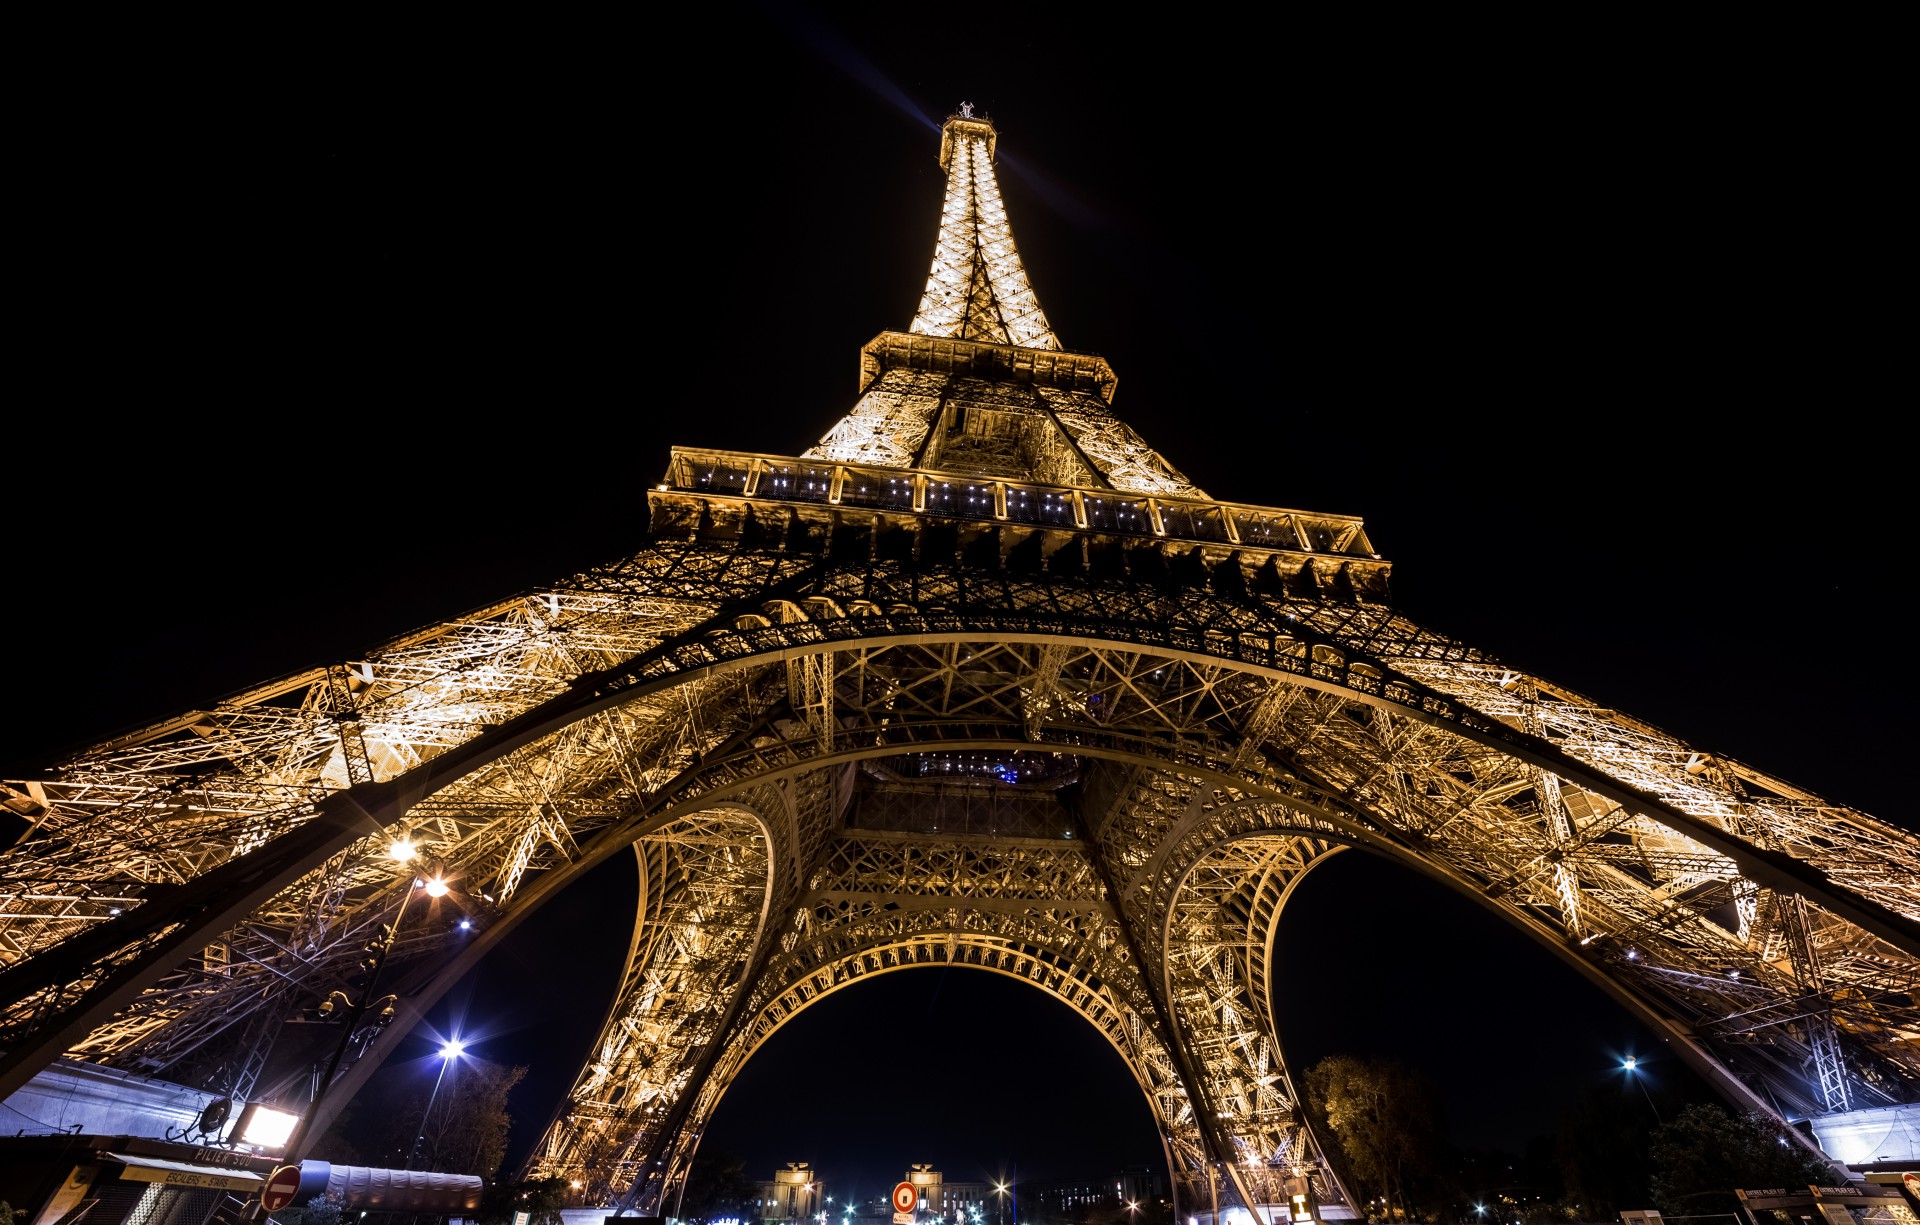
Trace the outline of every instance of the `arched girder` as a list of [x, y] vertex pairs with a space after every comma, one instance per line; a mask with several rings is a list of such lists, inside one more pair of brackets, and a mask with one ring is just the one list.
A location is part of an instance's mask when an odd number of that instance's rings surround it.
[[[107, 1017], [197, 947], [355, 841], [354, 833], [390, 824], [464, 781], [521, 751], [544, 754], [554, 731], [615, 724], [684, 729], [693, 719], [666, 717], [688, 679], [710, 687], [766, 673], [758, 665], [831, 650], [843, 652], [870, 675], [867, 657], [934, 649], [965, 666], [968, 643], [993, 657], [994, 668], [962, 685], [959, 698], [1001, 716], [1019, 689], [1022, 648], [1066, 645], [1124, 682], [1107, 691], [1127, 698], [1137, 718], [1128, 729], [1104, 725], [1093, 711], [1059, 699], [1062, 676], [1071, 688], [1073, 670], [1056, 657], [1049, 667], [1049, 717], [1037, 729], [1040, 745], [1095, 757], [1136, 753], [1182, 772], [1214, 771], [1227, 789], [1248, 788], [1250, 777], [1301, 803], [1303, 793], [1316, 794], [1350, 826], [1380, 837], [1421, 840], [1422, 854], [1433, 854], [1434, 835], [1476, 808], [1457, 794], [1480, 761], [1545, 763], [1597, 802], [1583, 849], [1591, 876], [1626, 894], [1638, 889], [1649, 902], [1613, 916], [1632, 932], [1689, 904], [1688, 891], [1736, 876], [1720, 850], [1769, 886], [1798, 891], [1832, 909], [1821, 924], [1905, 938], [1906, 917], [1827, 886], [1817, 869], [1708, 823], [1732, 806], [1751, 824], [1778, 816], [1765, 800], [1729, 805], [1715, 798], [1699, 819], [1623, 786], [1565, 752], [1485, 717], [1425, 684], [1405, 683], [1355, 658], [1330, 658], [1324, 641], [1299, 660], [1275, 635], [1249, 646], [1244, 633], [1228, 641], [1180, 626], [1119, 624], [1008, 628], [1004, 614], [898, 613], [704, 630], [672, 641], [448, 749], [395, 779], [365, 783], [325, 796], [311, 807], [318, 817], [179, 887], [155, 915], [134, 907], [110, 936], [60, 946], [59, 967], [80, 964], [95, 987], [78, 1005], [48, 1008], [23, 1027], [71, 1038], [89, 1016]], [[687, 764], [741, 729], [738, 704], [705, 735], [679, 735], [671, 745], [605, 755], [623, 764], [598, 777], [609, 781], [604, 822], [616, 823], [627, 809], [672, 801], [685, 790], [671, 781]], [[999, 743], [1005, 730], [940, 724], [926, 715], [928, 707], [876, 723], [850, 715], [810, 751], [787, 745], [784, 769], [801, 773], [838, 755], [843, 741], [866, 741], [854, 755], [877, 755], [977, 741]], [[1241, 682], [1288, 690], [1297, 701], [1260, 752], [1246, 758], [1231, 726], [1204, 735], [1221, 693]], [[1474, 866], [1478, 887], [1512, 891], [1528, 881], [1530, 845], [1521, 820], [1482, 844], [1502, 850]], [[1692, 882], [1677, 871], [1661, 882], [1641, 881], [1609, 860], [1608, 839], [1616, 836], [1640, 851], [1665, 836], [1669, 863], [1693, 856], [1701, 865]], [[1616, 722], [1564, 700], [1546, 725], [1577, 727], [1590, 757], [1619, 747], [1603, 736]], [[0, 982], [31, 987], [60, 968], [34, 957], [9, 969]], [[1884, 1023], [1889, 1005], [1869, 970], [1848, 984]], [[1864, 967], [1888, 951], [1841, 929], [1826, 944], [1860, 950], [1853, 960]], [[1695, 955], [1665, 929], [1646, 936], [1672, 965]], [[8, 1075], [48, 1054], [49, 1042], [10, 1047]], [[1426, 660], [1420, 667], [1464, 691], [1495, 682], [1454, 678], [1453, 664]], [[1172, 667], [1184, 688], [1155, 692], [1142, 662]], [[1634, 760], [1657, 775], [1674, 751], [1663, 742]], [[1720, 795], [1708, 781], [1672, 784], [1675, 796]], [[1839, 810], [1823, 810], [1795, 830], [1855, 818]], [[750, 749], [744, 767], [760, 774], [771, 764], [764, 749]], [[1358, 786], [1367, 798], [1358, 809], [1331, 799]], [[43, 985], [21, 998], [31, 1006], [50, 1002]], [[1760, 999], [1766, 1016], [1782, 1014], [1787, 1006]], [[1028, 711], [1021, 712], [1023, 740], [1036, 731]], [[970, 677], [967, 667], [942, 664], [949, 676]], [[1310, 614], [1359, 620], [1352, 610]], [[1738, 989], [1750, 1004], [1751, 982]]]
[[[1239, 831], [1305, 831], [1326, 839], [1374, 846], [1470, 895], [1516, 923], [1657, 1026], [1672, 1028], [1671, 1018], [1628, 987], [1606, 977], [1574, 951], [1560, 935], [1543, 923], [1490, 898], [1472, 881], [1451, 873], [1442, 862], [1425, 858], [1338, 819], [1339, 813], [1305, 816], [1290, 805], [1241, 797], [1220, 804], [1214, 817], [1185, 829], [1195, 847]], [[945, 748], [1012, 748], [1023, 744], [1024, 729], [1003, 728], [999, 736], [940, 737], [928, 743]], [[1165, 759], [1143, 747], [1131, 752], [1081, 745], [1083, 753], [1148, 769], [1164, 769]], [[898, 753], [903, 746], [869, 744], [847, 751], [851, 756], [874, 757]], [[1161, 875], [1177, 878], [1184, 872], [1183, 845], [1160, 859], [1168, 865]], [[1203, 772], [1199, 782], [1225, 791], [1236, 781], [1220, 773]], [[1740, 1097], [1742, 1087], [1720, 1068], [1719, 1080], [1730, 1093]], [[1487, 801], [1513, 792], [1504, 781], [1486, 789]], [[723, 775], [739, 768], [738, 763], [718, 761], [710, 764]], [[764, 746], [750, 757], [763, 762], [777, 755], [771, 747]], [[802, 770], [808, 768], [795, 759], [781, 769]], [[812, 735], [801, 735], [797, 742], [812, 746]], [[746, 773], [742, 777], [764, 779], [765, 775]], [[1742, 1100], [1758, 1103], [1748, 1092]]]
[[[622, 701], [645, 695], [648, 680], [690, 675], [772, 655], [784, 660], [843, 642], [955, 641], [985, 633], [1003, 642], [1077, 640], [1143, 646], [1168, 656], [1230, 660], [1246, 670], [1280, 676], [1307, 688], [1327, 686], [1345, 690], [1357, 701], [1398, 703], [1416, 717], [1445, 721], [1508, 742], [1516, 753], [1545, 752], [1540, 765], [1569, 777], [1553, 747], [1535, 744], [1509, 724], [1480, 716], [1438, 687], [1457, 677], [1489, 676], [1500, 669], [1459, 648], [1436, 652], [1430, 637], [1384, 610], [1333, 608], [1303, 602], [1277, 621], [1270, 610], [1259, 617], [1226, 617], [1227, 629], [1206, 629], [1207, 618], [1190, 614], [1183, 623], [1147, 620], [1136, 623], [1091, 619], [1085, 608], [1074, 608], [1072, 616], [1008, 616], [1003, 602], [988, 609], [928, 617], [902, 613], [827, 618], [788, 624], [756, 624], [744, 629], [713, 625], [711, 618], [612, 667], [576, 675], [562, 687], [558, 675], [502, 713], [517, 710], [469, 741], [435, 708], [431, 719], [411, 710], [415, 724], [426, 721], [433, 735], [416, 743], [411, 753], [424, 759], [407, 774], [417, 795], [425, 795], [494, 757]], [[1590, 788], [1618, 803], [1646, 807], [1698, 841], [1741, 860], [1757, 880], [1786, 874], [1768, 886], [1805, 894], [1825, 907], [1914, 953], [1913, 914], [1920, 914], [1920, 897], [1903, 897], [1891, 916], [1873, 901], [1857, 908], [1849, 890], [1829, 890], [1817, 873], [1795, 872], [1798, 860], [1752, 855], [1750, 846], [1677, 808], [1621, 789], [1610, 778], [1587, 778]], [[1863, 837], [1872, 844], [1868, 858], [1918, 862], [1907, 837], [1853, 813], [1803, 804], [1791, 814], [1773, 816], [1807, 827], [1800, 853], [1814, 863]], [[117, 751], [66, 768], [88, 797], [104, 795], [117, 813], [177, 804], [178, 789], [165, 769], [153, 776], [141, 762], [128, 763]], [[235, 848], [307, 819], [311, 797], [293, 793], [254, 802], [243, 802], [235, 819], [253, 823], [232, 841]], [[102, 920], [118, 905], [124, 918], [138, 908], [140, 897], [128, 896], [112, 904], [67, 909], [56, 928], [63, 934]], [[822, 588], [845, 576], [823, 572], [810, 575], [794, 561], [782, 572], [757, 559], [750, 572], [771, 584], [809, 576]], [[693, 619], [701, 606], [683, 597], [676, 604], [656, 598], [640, 601], [649, 607], [667, 602], [677, 617], [659, 622], [671, 628]], [[1724, 804], [1696, 786], [1686, 793], [1689, 802], [1718, 820]], [[677, 547], [656, 541], [651, 572], [664, 581]], [[38, 782], [39, 798], [22, 797], [50, 814], [65, 810], [57, 792]], [[1649, 740], [1609, 712], [1587, 722]], [[1437, 688], [1395, 677], [1385, 666], [1389, 660], [1409, 675], [1419, 670]], [[950, 633], [925, 628], [928, 621], [971, 624], [969, 631]], [[1664, 740], [1658, 756], [1688, 758], [1684, 745]], [[100, 799], [91, 798], [75, 810], [74, 821], [99, 812]], [[503, 674], [497, 662], [476, 669], [491, 681]], [[1623, 755], [1611, 743], [1593, 751], [1611, 761]], [[522, 635], [509, 636], [516, 657], [523, 652]], [[1491, 688], [1482, 680], [1473, 682], [1476, 700]], [[232, 809], [236, 797], [223, 795], [224, 807], [208, 804], [204, 808]], [[711, 586], [726, 588], [721, 574], [706, 576]], [[455, 708], [475, 705], [462, 690]], [[416, 688], [394, 683], [401, 692], [417, 699]], [[1876, 894], [1885, 892], [1886, 880], [1873, 876]], [[1374, 660], [1346, 654], [1358, 647]], [[398, 676], [407, 677], [406, 669], [388, 665]], [[1321, 621], [1329, 622], [1324, 631], [1308, 628]], [[1218, 608], [1233, 611], [1229, 602], [1214, 601]], [[1661, 786], [1671, 788], [1673, 780], [1662, 774]], [[915, 590], [928, 584], [923, 576], [915, 580]], [[389, 740], [404, 741], [405, 735], [389, 733]], [[1568, 701], [1566, 709], [1590, 709]], [[324, 774], [312, 785], [325, 788]], [[749, 566], [728, 556], [729, 564]], [[977, 586], [980, 576], [965, 576]]]
[[1273, 1021], [1267, 969], [1271, 954], [1271, 922], [1291, 889], [1312, 865], [1341, 848], [1325, 839], [1290, 835], [1244, 835], [1217, 842], [1178, 872], [1161, 926], [1159, 971], [1170, 1016], [1201, 1077], [1199, 1093], [1234, 1147], [1230, 1174], [1248, 1203], [1285, 1204], [1287, 1176], [1309, 1176], [1321, 1205], [1352, 1205], [1352, 1200], [1324, 1160], [1320, 1145], [1301, 1111]]
[[[724, 976], [710, 976], [702, 1003], [678, 1002], [682, 1012], [699, 1012], [698, 1034], [686, 1029], [686, 1016], [663, 1018], [678, 1025], [670, 1037], [675, 1057], [661, 1074], [662, 1041], [642, 1051], [632, 1043], [636, 1018], [660, 1011], [657, 989], [662, 969], [644, 950], [658, 947], [650, 938], [645, 913], [637, 917], [625, 974], [590, 1058], [529, 1159], [530, 1167], [579, 1178], [589, 1196], [624, 1192], [665, 1129], [680, 1127], [688, 1085], [701, 1085], [740, 1006], [740, 995], [770, 952], [767, 914], [791, 897], [842, 801], [831, 767], [734, 789], [713, 806], [736, 809], [763, 830], [767, 883], [750, 940], [744, 928], [713, 964]], [[647, 823], [685, 819], [686, 804]], [[698, 920], [703, 937], [712, 931], [711, 917]], [[671, 846], [674, 832], [669, 824], [659, 837]], [[731, 866], [735, 847], [721, 846]], [[815, 724], [805, 723], [806, 735], [815, 735]]]
[[[1693, 1027], [1685, 1022], [1671, 997], [1663, 997], [1642, 982], [1611, 972], [1538, 914], [1521, 910], [1489, 894], [1436, 858], [1409, 853], [1403, 848], [1330, 827], [1302, 834], [1297, 816], [1280, 804], [1244, 800], [1219, 806], [1213, 825], [1189, 824], [1164, 859], [1168, 866], [1159, 879], [1175, 889], [1189, 868], [1239, 841], [1279, 838], [1307, 841], [1326, 846], [1329, 854], [1344, 846], [1378, 853], [1462, 895], [1518, 929], [1657, 1032], [1663, 1033], [1678, 1056], [1734, 1103], [1763, 1114], [1778, 1113], [1775, 1104], [1723, 1061], [1723, 1052], [1709, 1050]], [[1280, 910], [1273, 911], [1273, 924], [1257, 942], [1270, 956]], [[1304, 875], [1303, 871], [1289, 883], [1287, 895]], [[1310, 861], [1324, 863], [1325, 853]]]
[[[1346, 844], [1295, 835], [1255, 835], [1225, 842], [1186, 868], [1164, 922], [1162, 944], [1170, 956], [1181, 940], [1205, 943], [1207, 930], [1216, 930], [1220, 938], [1216, 950], [1231, 958], [1235, 973], [1232, 977], [1259, 1032], [1278, 1035], [1271, 1000], [1282, 977], [1273, 964], [1274, 931], [1286, 901], [1309, 870], [1344, 848]], [[1177, 938], [1174, 932], [1183, 927], [1187, 934]], [[1201, 952], [1197, 945], [1188, 955]]]
[[[238, 1001], [268, 1000], [284, 1009], [304, 992], [320, 999], [345, 976], [335, 969], [358, 960], [364, 940], [357, 934], [392, 915], [411, 875], [384, 856], [389, 836], [403, 834], [418, 846], [421, 858], [441, 857], [467, 896], [469, 914], [490, 924], [506, 917], [525, 871], [551, 872], [581, 858], [585, 844], [633, 811], [632, 794], [658, 782], [660, 764], [686, 756], [752, 720], [757, 704], [743, 689], [746, 676], [666, 692], [609, 715], [570, 724], [532, 746], [495, 756], [462, 778], [411, 804], [400, 780], [372, 783], [328, 797], [316, 806], [317, 816], [268, 846], [176, 887], [165, 899], [173, 916], [136, 908], [126, 918], [161, 920], [134, 937], [138, 975], [93, 982], [80, 1007], [112, 1016], [106, 1032], [80, 1032], [77, 1046], [117, 1039], [137, 1059], [147, 1040], [146, 1017], [158, 1013], [169, 1025], [188, 1015], [219, 1017]], [[294, 948], [276, 934], [293, 928], [337, 862], [356, 870], [323, 946]], [[417, 909], [396, 945], [391, 974], [436, 946], [419, 940]], [[221, 981], [202, 972], [203, 948], [214, 941], [249, 955], [225, 958], [229, 977]], [[58, 982], [49, 995], [78, 990]], [[117, 949], [107, 964], [125, 959]], [[700, 712], [702, 703], [724, 710]], [[128, 1006], [111, 1008], [116, 995]]]
[[1205, 1202], [1205, 1153], [1171, 1054], [1161, 1045], [1150, 1021], [1118, 998], [1105, 979], [1094, 976], [1031, 939], [936, 927], [868, 944], [812, 966], [809, 972], [768, 1000], [747, 1024], [744, 1040], [732, 1047], [702, 1090], [700, 1100], [669, 1161], [668, 1187], [683, 1178], [699, 1135], [745, 1064], [775, 1033], [807, 1007], [829, 995], [882, 974], [915, 968], [962, 967], [988, 971], [1032, 985], [1075, 1011], [1109, 1042], [1133, 1077], [1153, 1115], [1180, 1202], [1190, 1206]]
[[542, 1167], [590, 1178], [595, 1192], [625, 1189], [617, 1172], [646, 1138], [645, 1121], [684, 1091], [695, 1069], [691, 1058], [718, 1038], [731, 998], [764, 940], [775, 872], [769, 821], [747, 805], [726, 805], [674, 821], [634, 843], [645, 866], [639, 918], [619, 986], [591, 1052], [558, 1117], [547, 1129], [537, 1159]]
[[[1211, 837], [1275, 833], [1312, 836], [1322, 841], [1352, 841], [1355, 845], [1380, 845], [1356, 836], [1334, 820], [1336, 813], [1310, 817], [1292, 807], [1266, 799], [1243, 799], [1222, 805], [1212, 827], [1188, 828], [1183, 843], [1198, 846]], [[452, 963], [437, 977], [438, 989], [416, 994], [416, 1012], [423, 1012], [443, 990], [471, 968], [486, 947], [477, 944], [469, 954]], [[1523, 929], [1593, 978], [1590, 965], [1570, 955], [1564, 944], [1539, 926], [1522, 924]], [[1013, 729], [1006, 729], [1002, 737], [938, 742], [960, 748], [1011, 748], [1021, 745]], [[1654, 1024], [1662, 1020], [1643, 999], [1623, 994], [1618, 983], [1601, 977], [1595, 981]], [[1146, 768], [1162, 764], [1159, 759], [1143, 751], [1127, 753], [1096, 749], [1094, 754], [1119, 763]], [[720, 796], [745, 794], [775, 776], [763, 775], [746, 779], [732, 779], [726, 787], [707, 796], [708, 803], [720, 803]], [[645, 828], [654, 829], [697, 810], [699, 800], [691, 800], [679, 807], [647, 816]], [[1459, 881], [1440, 874], [1432, 864], [1398, 852], [1393, 857], [1471, 894]], [[568, 879], [541, 882], [548, 898], [597, 861], [583, 863]], [[882, 751], [870, 747], [844, 752], [838, 760], [872, 756]], [[1476, 893], [1475, 898], [1513, 922], [1517, 917]], [[1226, 786], [1235, 780], [1216, 774], [1202, 779], [1216, 786]], [[795, 772], [835, 762], [816, 762], [807, 767], [795, 766]], [[355, 1085], [343, 1083], [343, 1088], [349, 1095]], [[598, 847], [602, 859], [610, 848]], [[377, 1058], [366, 1061], [367, 1065], [377, 1064]]]
[[[640, 877], [634, 933], [606, 1019], [569, 1099], [586, 1123], [559, 1140], [575, 1149], [617, 1148], [625, 1139], [616, 1125], [645, 1103], [600, 1102], [593, 1095], [612, 1078], [647, 1093], [636, 1070], [662, 1066], [661, 1050], [703, 1047], [721, 1025], [729, 991], [768, 936], [774, 867], [768, 823], [753, 805], [736, 800], [657, 816], [594, 848], [594, 853], [530, 884], [522, 903], [502, 913], [497, 924], [440, 962], [417, 961], [412, 975], [395, 982], [401, 1013], [334, 1082], [332, 1095], [320, 1106], [309, 1135], [318, 1137], [368, 1077], [445, 994], [521, 922], [608, 859], [632, 847]], [[668, 1080], [685, 1080], [686, 1067], [669, 1068]], [[653, 1096], [670, 1097], [669, 1085]]]
[[[642, 1205], [655, 1205], [684, 1170], [705, 1118], [745, 1059], [800, 1003], [874, 969], [917, 963], [915, 949], [942, 948], [947, 962], [986, 964], [1039, 982], [1102, 1027], [1151, 1096], [1177, 1170], [1199, 1171], [1183, 1084], [1159, 1040], [1151, 1004], [1082, 845], [1031, 839], [932, 840], [866, 830], [844, 834], [830, 842], [810, 873], [810, 884], [772, 958], [741, 988], [745, 999], [733, 1007], [744, 1019], [719, 1051], [697, 1100], [688, 1102], [615, 1177], [653, 1172], [634, 1194]], [[608, 1173], [541, 1161], [536, 1172], [592, 1182]], [[984, 944], [999, 950], [983, 957], [975, 951]]]

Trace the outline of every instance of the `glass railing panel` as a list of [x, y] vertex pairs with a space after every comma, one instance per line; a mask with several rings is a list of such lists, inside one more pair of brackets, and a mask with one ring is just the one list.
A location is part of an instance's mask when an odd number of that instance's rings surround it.
[[957, 517], [990, 519], [994, 517], [993, 485], [987, 483], [958, 481], [954, 482], [929, 480], [924, 507], [928, 513]]
[[1249, 511], [1235, 511], [1234, 519], [1242, 543], [1248, 546], [1297, 550], [1302, 546], [1293, 526], [1291, 516], [1267, 514]]
[[1060, 492], [1009, 486], [1006, 493], [1007, 517], [1009, 521], [1050, 526], [1073, 527], [1075, 522], [1070, 495]]
[[731, 457], [714, 457], [680, 456], [680, 467], [684, 474], [682, 487], [698, 491], [740, 496], [744, 492], [749, 475], [748, 461]]
[[757, 493], [763, 497], [792, 501], [827, 502], [831, 490], [833, 469], [831, 465], [791, 464], [770, 464], [760, 480]]
[[913, 499], [913, 477], [896, 474], [850, 469], [842, 489], [840, 505], [868, 507], [880, 509], [911, 510]]

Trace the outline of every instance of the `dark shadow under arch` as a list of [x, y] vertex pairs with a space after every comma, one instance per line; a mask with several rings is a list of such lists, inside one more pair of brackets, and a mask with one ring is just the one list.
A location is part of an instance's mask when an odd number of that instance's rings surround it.
[[1553, 1133], [1564, 1108], [1594, 1085], [1615, 1084], [1630, 1094], [1620, 1063], [1629, 1053], [1642, 1060], [1657, 1098], [1725, 1102], [1653, 1028], [1499, 915], [1431, 879], [1363, 849], [1323, 859], [1300, 879], [1277, 925], [1273, 953], [1281, 974], [1273, 999], [1279, 1039], [1297, 1076], [1326, 1054], [1387, 1055], [1430, 1074], [1445, 1097], [1458, 1140], [1523, 1154], [1530, 1138]]
[[[881, 974], [825, 996], [788, 1022], [745, 1064], [705, 1130], [701, 1152], [723, 1149], [751, 1159], [812, 1161], [831, 1182], [843, 1167], [872, 1172], [855, 1175], [865, 1192], [882, 1195], [910, 1161], [932, 1161], [950, 1180], [1114, 1173], [1123, 1161], [1146, 1164], [1165, 1179], [1164, 1157], [1150, 1107], [1115, 1048], [1098, 1038], [1079, 1014], [1030, 984], [958, 963]], [[898, 1151], [863, 1156], [852, 1141], [836, 1146], [832, 1138], [840, 1125], [868, 1130], [876, 1118], [896, 1120], [885, 1129], [899, 1137]], [[779, 1149], [785, 1135], [797, 1145], [817, 1135], [817, 1153]], [[748, 1161], [751, 1177], [769, 1177], [773, 1165], [763, 1170]], [[1115, 1151], [1115, 1135], [1128, 1147]]]

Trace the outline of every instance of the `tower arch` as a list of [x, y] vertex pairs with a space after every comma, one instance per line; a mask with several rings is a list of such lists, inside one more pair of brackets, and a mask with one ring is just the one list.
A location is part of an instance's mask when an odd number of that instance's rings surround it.
[[763, 1006], [748, 1025], [754, 1040], [734, 1050], [709, 1080], [680, 1137], [685, 1149], [676, 1154], [675, 1166], [685, 1167], [737, 1077], [782, 1027], [825, 998], [883, 975], [905, 970], [960, 969], [985, 972], [1025, 984], [1066, 1006], [1101, 1035], [1122, 1061], [1152, 1116], [1168, 1170], [1189, 1169], [1204, 1157], [1171, 1056], [1157, 1041], [1151, 1027], [1102, 981], [1045, 944], [977, 931], [929, 929], [887, 942], [875, 942], [816, 968]]

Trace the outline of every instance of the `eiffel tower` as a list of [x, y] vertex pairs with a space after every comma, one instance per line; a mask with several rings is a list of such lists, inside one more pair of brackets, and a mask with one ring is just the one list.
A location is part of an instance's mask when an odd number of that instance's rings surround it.
[[[1021, 979], [1072, 1008], [1120, 1054], [1152, 1109], [1182, 1217], [1242, 1204], [1264, 1220], [1304, 1190], [1323, 1219], [1358, 1215], [1307, 1120], [1276, 1034], [1274, 933], [1294, 882], [1343, 850], [1383, 855], [1491, 907], [1645, 1022], [1736, 1106], [1815, 1119], [1920, 1100], [1920, 838], [1673, 736], [1412, 622], [1393, 608], [1384, 561], [1358, 518], [1221, 500], [1198, 488], [1113, 412], [1116, 375], [1105, 359], [1062, 349], [1024, 271], [995, 178], [996, 128], [965, 106], [940, 131], [946, 190], [927, 287], [909, 328], [866, 343], [852, 411], [802, 455], [675, 448], [649, 500], [650, 531], [632, 556], [75, 752], [0, 793], [23, 832], [0, 859], [0, 1097], [59, 1061], [83, 1061], [303, 1110], [319, 1026], [294, 1026], [366, 981], [371, 948], [397, 1023], [346, 1028], [290, 1157], [318, 1133], [417, 1020], [524, 917], [612, 857], [632, 855], [641, 881], [633, 938], [610, 1015], [529, 1170], [581, 1181], [580, 1201], [669, 1210], [708, 1120], [761, 1044], [816, 999], [896, 969], [962, 966]], [[453, 898], [423, 901], [413, 853]]]

